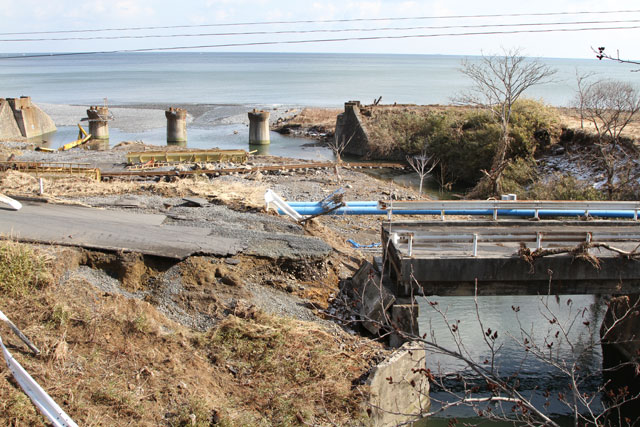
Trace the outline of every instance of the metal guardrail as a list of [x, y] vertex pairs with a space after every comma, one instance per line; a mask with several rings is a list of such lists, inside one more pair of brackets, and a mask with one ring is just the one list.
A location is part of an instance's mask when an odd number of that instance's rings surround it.
[[170, 150], [154, 151], [130, 152], [126, 153], [127, 164], [145, 163], [149, 161], [172, 162], [224, 162], [243, 163], [247, 161], [248, 153], [244, 150], [233, 150], [210, 149], [206, 150], [184, 150], [174, 151]]
[[101, 179], [101, 173], [99, 168], [93, 168], [87, 167], [89, 163], [55, 162], [37, 162], [15, 161], [0, 162], [0, 171], [14, 170], [25, 173], [32, 173], [36, 175], [82, 175], [90, 177], [98, 181]]
[[520, 201], [378, 201], [379, 209], [386, 210], [390, 216], [394, 210], [438, 211], [443, 220], [447, 213], [459, 214], [463, 211], [468, 215], [493, 213], [494, 220], [506, 211], [532, 211], [532, 217], [538, 219], [540, 212], [574, 211], [582, 211], [586, 217], [593, 211], [603, 212], [610, 211], [628, 211], [633, 213], [633, 218], [637, 221], [640, 208], [640, 201]]
[[609, 242], [640, 242], [640, 232], [634, 233], [627, 233], [623, 232], [617, 233], [558, 231], [536, 232], [491, 231], [486, 233], [458, 233], [448, 234], [423, 232], [419, 233], [409, 232], [397, 232], [391, 233], [391, 241], [396, 248], [401, 244], [406, 244], [408, 256], [413, 256], [414, 249], [440, 243], [470, 243], [472, 247], [472, 256], [477, 256], [479, 243], [536, 243], [536, 249], [541, 249], [544, 243], [578, 243]]
[[[38, 409], [51, 423], [54, 427], [77, 427], [77, 425], [44, 390], [29, 374], [11, 354], [5, 346], [0, 336], [0, 349], [7, 365], [16, 381]], [[38, 355], [39, 351], [0, 310], [0, 321], [7, 323], [16, 334]]]

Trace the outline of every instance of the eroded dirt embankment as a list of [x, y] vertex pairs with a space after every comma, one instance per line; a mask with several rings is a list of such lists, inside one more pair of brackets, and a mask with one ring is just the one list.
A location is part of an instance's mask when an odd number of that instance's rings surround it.
[[[180, 261], [136, 254], [3, 242], [32, 252], [29, 256], [41, 260], [47, 278], [29, 279], [17, 289], [0, 288], [0, 304], [4, 313], [11, 317], [42, 350], [42, 356], [34, 357], [1, 326], [0, 331], [13, 354], [65, 410], [80, 424], [115, 425], [207, 425], [218, 422], [224, 425], [339, 424], [361, 424], [366, 413], [362, 405], [368, 389], [360, 384], [370, 368], [386, 353], [381, 345], [353, 334], [354, 325], [346, 318], [336, 323], [329, 305], [337, 294], [339, 278], [350, 276], [365, 255], [346, 245], [346, 237], [368, 244], [379, 239], [379, 218], [323, 217], [303, 228], [289, 220], [263, 211], [263, 193], [268, 187], [293, 200], [319, 200], [339, 187], [345, 187], [349, 200], [376, 200], [394, 193], [403, 198], [416, 197], [411, 190], [376, 180], [356, 171], [342, 171], [342, 182], [338, 183], [332, 170], [296, 172], [179, 180], [173, 182], [131, 181], [95, 182], [83, 177], [44, 178], [45, 194], [39, 195], [38, 178], [12, 170], [0, 176], [3, 191], [15, 196], [35, 197], [53, 202], [166, 215], [166, 224], [208, 227], [228, 236], [242, 236], [248, 251], [231, 257], [193, 256]], [[40, 425], [45, 424], [2, 364], [0, 368], [0, 420], [5, 423]], [[321, 257], [293, 256], [310, 248], [300, 246], [305, 236], [320, 238], [331, 250]], [[183, 197], [200, 197], [207, 202], [199, 207], [186, 203]], [[91, 152], [97, 162], [109, 163], [115, 152], [107, 152], [103, 158]], [[10, 263], [0, 247], [0, 266]]]
[[[0, 304], [41, 350], [41, 356], [32, 356], [19, 341], [2, 329], [5, 343], [20, 362], [79, 425], [242, 425], [308, 423], [325, 423], [332, 419], [348, 425], [359, 410], [360, 390], [351, 386], [381, 350], [379, 346], [350, 335], [329, 324], [297, 320], [288, 313], [272, 316], [251, 303], [250, 288], [236, 271], [251, 266], [198, 257], [171, 265], [164, 260], [52, 247], [32, 247], [4, 241], [0, 246], [0, 266], [15, 263], [15, 259], [33, 258], [47, 273], [12, 289], [0, 285]], [[8, 425], [47, 425], [2, 365], [0, 369], [0, 420]], [[14, 259], [4, 257], [8, 250]], [[210, 324], [198, 321], [207, 318]]]

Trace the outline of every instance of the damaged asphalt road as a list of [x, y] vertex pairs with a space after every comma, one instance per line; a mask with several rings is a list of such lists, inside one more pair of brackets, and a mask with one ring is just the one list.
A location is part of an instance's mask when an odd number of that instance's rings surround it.
[[153, 213], [141, 213], [122, 210], [111, 210], [28, 201], [24, 201], [21, 211], [0, 210], [0, 234], [21, 241], [82, 247], [92, 249], [132, 252], [177, 259], [183, 259], [196, 254], [227, 257], [240, 253], [261, 257], [279, 259], [317, 259], [326, 257], [332, 251], [329, 245], [317, 238], [305, 236], [301, 228], [287, 220], [257, 213], [233, 211], [224, 206], [214, 206], [190, 208], [182, 207], [173, 208], [168, 215]]

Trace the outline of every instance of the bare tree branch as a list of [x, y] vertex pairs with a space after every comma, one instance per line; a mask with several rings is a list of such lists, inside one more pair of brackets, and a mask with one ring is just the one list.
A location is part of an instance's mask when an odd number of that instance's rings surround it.
[[[617, 51], [615, 57], [605, 53], [605, 47], [599, 47], [596, 49], [592, 47], [592, 51], [596, 54], [596, 58], [600, 60], [605, 59], [610, 60], [621, 63], [640, 65], [640, 62], [626, 59], [621, 59], [619, 55], [619, 51]], [[640, 71], [640, 70], [636, 69], [637, 70], [631, 70], [632, 72], [636, 72]]]
[[609, 198], [613, 198], [613, 193], [620, 184], [626, 184], [626, 180], [621, 180], [624, 175], [619, 173], [624, 170], [624, 164], [628, 164], [626, 153], [620, 144], [622, 133], [640, 110], [640, 93], [629, 83], [612, 80], [599, 80], [587, 86], [584, 90], [582, 103], [584, 116], [595, 128], [598, 138], [597, 146], [598, 150], [598, 155], [596, 159], [604, 169], [606, 181], [605, 185]]
[[522, 56], [519, 49], [503, 50], [503, 55], [497, 55], [483, 56], [479, 63], [463, 62], [461, 71], [473, 81], [473, 88], [458, 99], [458, 103], [480, 107], [490, 111], [500, 126], [502, 135], [493, 158], [491, 170], [485, 179], [490, 180], [493, 194], [498, 195], [501, 191], [501, 181], [504, 165], [511, 141], [509, 133], [513, 105], [527, 89], [532, 86], [550, 81], [551, 77], [555, 74], [555, 70], [536, 60], [529, 59]]
[[355, 131], [348, 139], [343, 136], [341, 139], [338, 139], [337, 135], [331, 140], [327, 144], [332, 151], [334, 155], [335, 159], [334, 168], [336, 176], [338, 182], [341, 182], [341, 177], [339, 171], [342, 161], [341, 157], [344, 151], [350, 143], [355, 135]]

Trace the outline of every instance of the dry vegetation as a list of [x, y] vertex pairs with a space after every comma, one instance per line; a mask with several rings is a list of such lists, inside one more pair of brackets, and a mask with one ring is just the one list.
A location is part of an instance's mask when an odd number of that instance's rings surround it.
[[343, 111], [339, 109], [315, 108], [304, 108], [302, 111], [286, 121], [289, 125], [299, 125], [303, 127], [309, 127], [314, 126], [319, 128], [323, 128], [332, 133], [335, 131], [336, 120], [336, 116]]
[[278, 121], [272, 125], [272, 130], [284, 134], [289, 134], [328, 141], [332, 140], [335, 134], [336, 118], [342, 111], [337, 109], [311, 108], [305, 108], [299, 113]]
[[[87, 177], [45, 177], [45, 189], [47, 196], [55, 198], [98, 196], [121, 194], [154, 194], [167, 197], [207, 196], [222, 203], [230, 204], [240, 202], [246, 206], [258, 208], [264, 206], [264, 194], [266, 187], [259, 184], [251, 186], [243, 185], [231, 182], [219, 183], [214, 183], [206, 179], [200, 179], [196, 176], [192, 178], [179, 180], [170, 183], [166, 182], [150, 183], [131, 181], [99, 182]], [[6, 194], [16, 196], [37, 196], [39, 192], [39, 181], [35, 176], [17, 171], [10, 170], [0, 176], [0, 186]]]
[[[4, 326], [0, 327], [5, 342], [16, 358], [79, 425], [249, 425], [348, 424], [355, 423], [362, 412], [360, 407], [362, 388], [352, 386], [380, 351], [380, 346], [346, 334], [337, 328], [267, 315], [251, 305], [240, 303], [228, 309], [223, 320], [206, 332], [198, 332], [171, 321], [148, 302], [100, 291], [84, 279], [72, 273], [84, 257], [81, 252], [73, 249], [38, 248], [7, 241], [0, 243], [0, 274], [11, 286], [0, 289], [0, 304], [4, 313], [14, 320], [41, 350], [42, 355], [34, 356]], [[46, 425], [44, 421], [13, 380], [5, 365], [0, 363], [0, 418], [5, 425]], [[200, 264], [210, 262], [203, 257], [184, 262], [189, 289], [211, 280], [200, 277], [208, 270]], [[21, 273], [36, 271], [30, 275], [7, 276], [6, 271]]]

